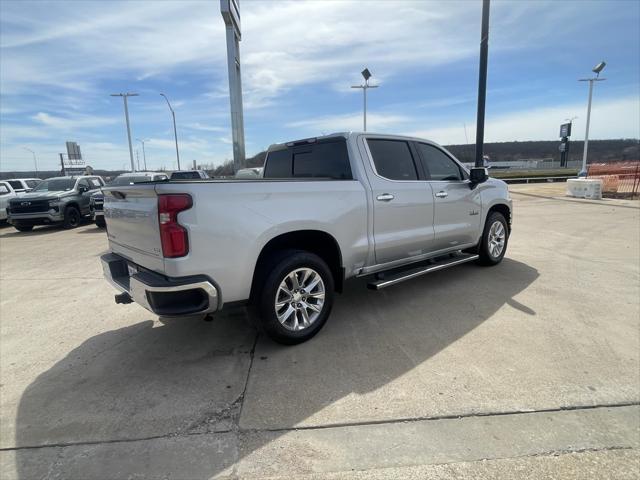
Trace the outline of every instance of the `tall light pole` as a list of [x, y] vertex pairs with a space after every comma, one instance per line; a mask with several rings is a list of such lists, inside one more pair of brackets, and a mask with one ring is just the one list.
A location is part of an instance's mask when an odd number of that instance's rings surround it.
[[137, 138], [136, 140], [142, 144], [143, 155], [144, 167], [145, 171], [147, 171], [146, 157], [145, 146], [145, 142], [149, 140], [147, 139], [141, 139]]
[[372, 75], [368, 68], [365, 68], [361, 73], [365, 81], [363, 85], [353, 86], [350, 88], [362, 89], [363, 91], [364, 106], [363, 113], [363, 123], [364, 131], [367, 132], [367, 90], [370, 88], [378, 88], [378, 85], [369, 85], [368, 82]]
[[122, 97], [124, 101], [124, 108], [126, 124], [128, 139], [128, 143], [130, 155], [131, 169], [132, 172], [135, 171], [135, 167], [133, 155], [130, 126], [128, 110], [128, 105], [127, 98], [133, 96], [138, 96], [138, 93], [120, 93], [118, 94], [111, 94], [111, 96], [118, 97]]
[[33, 156], [33, 158], [35, 166], [35, 172], [37, 176], [38, 172], [37, 160], [35, 152], [29, 148], [25, 147], [22, 147], [26, 150], [30, 152]]
[[232, 135], [234, 163], [234, 171], [237, 171], [245, 166], [245, 145], [241, 75], [240, 48], [239, 44], [241, 40], [241, 29], [239, 0], [220, 0], [220, 9], [225, 25], [226, 35], [227, 57]]
[[177, 133], [176, 124], [175, 113], [167, 97], [164, 93], [160, 93], [161, 96], [165, 99], [170, 110], [172, 115], [173, 121], [174, 133], [175, 145], [176, 149], [177, 165], [179, 171], [180, 169], [180, 162], [178, 146]]
[[606, 80], [599, 77], [600, 72], [605, 68], [606, 62], [602, 61], [591, 70], [596, 74], [596, 76], [588, 79], [579, 79], [579, 81], [589, 81], [589, 91], [587, 111], [586, 127], [584, 143], [582, 167], [578, 175], [580, 177], [587, 177], [587, 160], [590, 119], [593, 88], [594, 82]]
[[477, 110], [476, 139], [475, 167], [481, 167], [485, 166], [483, 149], [484, 145], [484, 132], [485, 114], [486, 94], [488, 55], [489, 21], [490, 5], [490, 0], [483, 0], [482, 11], [480, 52], [479, 67], [478, 97]]

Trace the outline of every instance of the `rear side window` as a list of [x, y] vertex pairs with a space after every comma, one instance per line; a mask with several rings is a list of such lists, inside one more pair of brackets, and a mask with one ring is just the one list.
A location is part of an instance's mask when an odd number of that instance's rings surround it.
[[19, 181], [10, 181], [8, 182], [14, 190], [19, 190], [24, 189], [24, 188], [21, 182]]
[[447, 155], [439, 149], [431, 145], [419, 143], [418, 147], [426, 170], [429, 174], [431, 180], [450, 181], [458, 181], [463, 179], [460, 167]]
[[372, 155], [376, 170], [379, 175], [392, 180], [402, 180], [409, 181], [418, 179], [417, 173], [412, 153], [407, 142], [403, 141], [378, 139], [368, 139], [368, 144]]
[[280, 150], [276, 150], [269, 153], [267, 158], [263, 178], [327, 178], [343, 180], [353, 179], [345, 139], [336, 141], [327, 141], [311, 144], [299, 145]]

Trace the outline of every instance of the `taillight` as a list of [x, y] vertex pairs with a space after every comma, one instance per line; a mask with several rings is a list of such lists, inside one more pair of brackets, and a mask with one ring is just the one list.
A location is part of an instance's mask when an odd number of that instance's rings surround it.
[[177, 222], [177, 217], [179, 212], [186, 210], [192, 207], [192, 199], [190, 195], [186, 194], [162, 194], [158, 196], [158, 215], [163, 256], [169, 258], [181, 257], [187, 255], [189, 248], [187, 230]]

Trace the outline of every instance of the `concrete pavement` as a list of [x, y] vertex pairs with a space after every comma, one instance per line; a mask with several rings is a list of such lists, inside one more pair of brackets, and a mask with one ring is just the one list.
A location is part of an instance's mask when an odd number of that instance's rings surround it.
[[637, 202], [614, 200], [596, 202], [565, 199], [545, 184], [512, 186], [515, 212], [514, 230], [505, 262], [493, 269], [467, 265], [426, 276], [379, 292], [367, 291], [362, 280], [349, 283], [323, 331], [308, 344], [284, 348], [254, 334], [242, 309], [226, 311], [209, 323], [196, 318], [160, 320], [136, 305], [114, 305], [112, 288], [103, 281], [97, 256], [107, 247], [104, 232], [89, 224], [75, 230], [40, 229], [24, 234], [7, 227], [0, 229], [0, 348], [2, 478], [198, 478], [221, 477], [380, 478], [512, 478], [514, 472], [533, 471], [551, 477], [601, 478], [603, 471], [630, 478], [638, 471], [638, 402], [640, 398], [639, 334], [640, 210]]

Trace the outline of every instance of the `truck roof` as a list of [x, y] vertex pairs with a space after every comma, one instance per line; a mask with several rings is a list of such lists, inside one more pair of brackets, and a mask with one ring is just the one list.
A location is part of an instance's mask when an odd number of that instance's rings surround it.
[[359, 135], [378, 136], [388, 138], [392, 138], [410, 140], [419, 140], [432, 142], [431, 140], [415, 137], [403, 135], [378, 133], [374, 132], [354, 131], [345, 131], [343, 132], [335, 132], [330, 134], [306, 138], [298, 140], [276, 143], [269, 146], [267, 150], [270, 151], [277, 150], [297, 145], [310, 144], [319, 141], [327, 139], [339, 137], [348, 138]]

